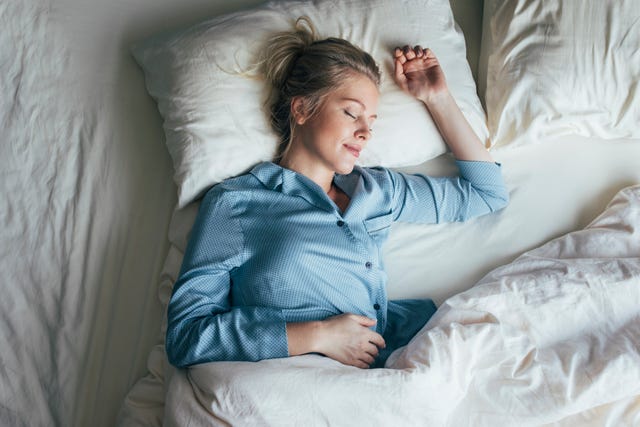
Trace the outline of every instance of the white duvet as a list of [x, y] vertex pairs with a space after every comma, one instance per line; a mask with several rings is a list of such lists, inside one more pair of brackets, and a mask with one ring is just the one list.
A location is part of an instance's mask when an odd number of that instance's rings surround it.
[[251, 363], [239, 362], [209, 363], [173, 373], [166, 398], [165, 421], [168, 425], [411, 425], [462, 426], [615, 425], [638, 425], [640, 421], [640, 185], [619, 191], [606, 210], [585, 229], [567, 234], [523, 255], [508, 265], [494, 270], [469, 290], [447, 300], [425, 327], [406, 347], [396, 351], [387, 362], [387, 369], [365, 370], [348, 367], [324, 357], [312, 355]]

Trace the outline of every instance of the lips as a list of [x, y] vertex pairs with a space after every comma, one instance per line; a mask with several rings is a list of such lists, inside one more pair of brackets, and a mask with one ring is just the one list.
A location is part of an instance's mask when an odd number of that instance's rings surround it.
[[345, 148], [356, 158], [359, 158], [362, 148], [360, 146], [348, 144], [344, 144]]

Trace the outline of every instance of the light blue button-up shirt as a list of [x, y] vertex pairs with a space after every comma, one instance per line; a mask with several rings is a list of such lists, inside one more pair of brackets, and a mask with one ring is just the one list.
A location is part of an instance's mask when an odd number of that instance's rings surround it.
[[252, 361], [289, 356], [285, 323], [323, 319], [343, 313], [353, 313], [377, 319], [376, 332], [383, 334], [387, 325], [386, 273], [383, 267], [382, 248], [393, 221], [432, 223], [463, 220], [500, 209], [506, 205], [508, 196], [498, 163], [458, 161], [460, 177], [431, 177], [403, 174], [382, 168], [355, 168], [351, 174], [335, 176], [334, 183], [351, 198], [346, 211], [342, 212], [320, 187], [307, 177], [269, 162], [259, 164], [250, 173], [227, 180], [211, 188], [202, 201], [168, 309], [168, 327], [166, 335], [166, 350], [171, 363], [180, 367], [211, 361]]

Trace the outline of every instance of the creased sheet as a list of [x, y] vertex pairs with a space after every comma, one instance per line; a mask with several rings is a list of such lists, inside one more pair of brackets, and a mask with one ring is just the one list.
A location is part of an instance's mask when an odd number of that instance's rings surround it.
[[[106, 2], [71, 0], [0, 0], [0, 180], [0, 270], [2, 274], [2, 296], [0, 300], [0, 426], [112, 426], [128, 388], [143, 373], [146, 357], [157, 336], [162, 311], [157, 300], [157, 272], [166, 253], [166, 228], [175, 199], [175, 187], [171, 184], [170, 162], [162, 141], [158, 116], [141, 83], [142, 77], [128, 51], [119, 48], [125, 31], [119, 26], [139, 27], [147, 9], [138, 3], [130, 16], [123, 8], [126, 2]], [[109, 4], [110, 14], [100, 7]]]

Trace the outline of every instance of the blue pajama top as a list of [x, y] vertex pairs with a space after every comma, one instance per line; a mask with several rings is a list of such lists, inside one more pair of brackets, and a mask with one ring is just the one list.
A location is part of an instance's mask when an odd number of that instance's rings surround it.
[[[424, 307], [411, 301], [388, 304], [381, 248], [394, 221], [433, 223], [464, 220], [501, 209], [507, 204], [508, 196], [498, 163], [458, 160], [459, 177], [431, 177], [399, 173], [387, 169], [355, 167], [351, 174], [335, 176], [334, 183], [351, 198], [346, 212], [341, 212], [319, 185], [302, 175], [269, 162], [259, 164], [247, 174], [227, 180], [211, 188], [202, 201], [168, 308], [168, 328], [166, 334], [166, 349], [170, 363], [179, 367], [213, 361], [252, 361], [289, 356], [285, 323], [323, 319], [343, 313], [353, 313], [377, 319], [375, 330], [387, 339], [387, 355], [394, 349], [384, 330], [416, 332], [425, 322]], [[388, 316], [392, 311], [400, 317], [387, 329]]]

